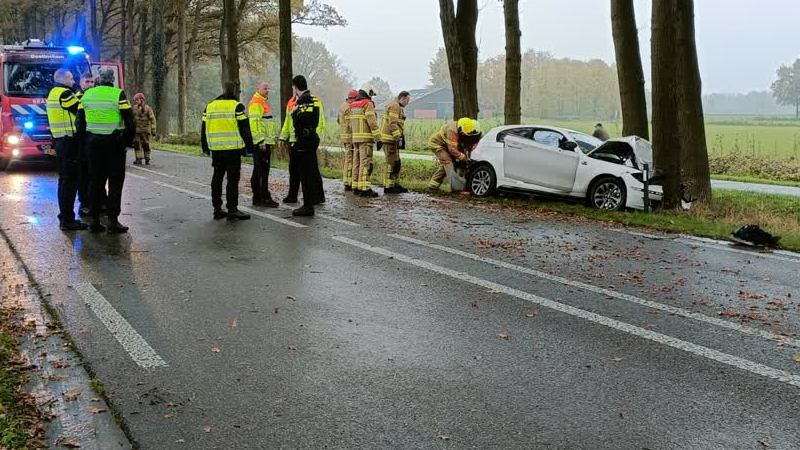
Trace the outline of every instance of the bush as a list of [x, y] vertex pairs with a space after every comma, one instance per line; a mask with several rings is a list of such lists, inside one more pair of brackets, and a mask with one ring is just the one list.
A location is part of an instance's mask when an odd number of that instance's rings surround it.
[[187, 145], [195, 145], [199, 146], [201, 142], [200, 136], [200, 132], [191, 132], [181, 135], [170, 135], [162, 138], [159, 142], [164, 144]]
[[726, 154], [710, 156], [709, 161], [711, 174], [716, 174], [753, 177], [772, 180], [793, 181], [800, 181], [800, 161], [793, 157], [788, 158], [744, 155], [739, 152], [734, 152]]

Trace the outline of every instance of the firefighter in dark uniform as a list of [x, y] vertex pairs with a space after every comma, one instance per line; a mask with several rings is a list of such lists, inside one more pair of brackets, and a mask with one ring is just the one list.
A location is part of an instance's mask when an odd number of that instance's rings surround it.
[[[128, 228], [117, 221], [121, 211], [121, 200], [125, 177], [126, 149], [132, 144], [135, 133], [135, 125], [132, 110], [123, 90], [113, 86], [115, 80], [113, 71], [101, 71], [96, 86], [86, 91], [82, 97], [77, 119], [79, 131], [85, 131], [85, 144], [88, 148], [90, 160], [92, 207], [92, 217], [91, 232], [107, 231], [111, 234], [128, 232]], [[105, 226], [100, 222], [100, 217], [106, 183], [108, 184], [107, 210], [108, 222]]]
[[315, 214], [314, 205], [319, 203], [323, 195], [319, 181], [321, 177], [318, 166], [317, 153], [320, 141], [319, 134], [324, 132], [325, 123], [323, 106], [321, 100], [309, 91], [305, 77], [298, 75], [293, 78], [292, 83], [297, 100], [287, 119], [288, 124], [296, 140], [291, 147], [291, 157], [295, 162], [303, 193], [303, 205], [292, 212], [293, 216], [311, 216]]
[[49, 93], [46, 104], [49, 125], [58, 159], [59, 170], [58, 195], [60, 229], [67, 231], [85, 230], [88, 225], [75, 219], [74, 205], [79, 183], [79, 154], [80, 150], [76, 120], [80, 103], [73, 93], [74, 79], [73, 74], [67, 69], [58, 69], [53, 76], [56, 84]]

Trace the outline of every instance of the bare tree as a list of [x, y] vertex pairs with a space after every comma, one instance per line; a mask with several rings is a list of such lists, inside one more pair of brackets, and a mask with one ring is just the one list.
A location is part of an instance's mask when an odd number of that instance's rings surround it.
[[186, 134], [186, 128], [187, 97], [186, 56], [186, 23], [184, 11], [189, 7], [187, 0], [181, 0], [178, 5], [177, 14], [177, 68], [178, 70], [177, 75], [178, 79], [177, 83], [178, 93], [178, 115], [177, 120], [178, 134]]
[[475, 37], [478, 15], [478, 9], [477, 0], [457, 0], [457, 11], [452, 0], [439, 0], [440, 8], [440, 17], [448, 63], [454, 94], [454, 117], [468, 117], [477, 118], [478, 112], [477, 79], [478, 57], [478, 50]]
[[694, 0], [684, 0], [676, 3], [677, 13], [675, 23], [676, 31], [677, 81], [679, 100], [678, 113], [680, 117], [678, 131], [681, 149], [683, 196], [692, 198], [702, 203], [710, 202], [712, 194], [702, 99], [702, 83], [699, 68], [695, 35]]
[[679, 101], [675, 76], [677, 61], [675, 50], [675, 28], [673, 24], [676, 18], [676, 2], [672, 0], [653, 0], [652, 19], [652, 66], [653, 138], [654, 164], [664, 175], [663, 190], [663, 208], [668, 209], [679, 208], [681, 199], [680, 142], [678, 135], [678, 119], [676, 106]]
[[623, 136], [635, 135], [649, 140], [649, 133], [645, 89], [645, 81], [643, 72], [633, 0], [611, 0], [611, 14], [613, 37], [616, 54], [616, 61], [623, 121]]
[[[292, 94], [292, 86], [291, 82], [292, 76], [292, 37], [291, 0], [279, 0], [279, 55], [280, 77], [280, 104], [282, 105]], [[285, 122], [286, 111], [282, 106], [281, 111], [281, 120]]]
[[505, 124], [519, 124], [521, 120], [521, 63], [522, 59], [520, 42], [521, 38], [519, 11], [519, 0], [503, 0], [504, 8], [506, 40], [505, 85], [505, 95], [504, 108]]

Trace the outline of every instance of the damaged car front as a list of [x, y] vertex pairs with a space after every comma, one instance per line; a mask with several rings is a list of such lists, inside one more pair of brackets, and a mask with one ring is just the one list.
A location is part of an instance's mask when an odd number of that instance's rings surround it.
[[653, 164], [653, 152], [651, 142], [636, 136], [628, 136], [609, 140], [586, 155], [591, 158], [627, 167], [620, 175], [626, 187], [627, 192], [626, 199], [626, 207], [639, 210], [645, 209], [644, 204], [645, 185], [644, 180], [644, 169], [647, 168], [649, 181], [648, 192], [651, 206], [655, 206], [661, 203], [663, 191], [661, 184], [661, 176]]

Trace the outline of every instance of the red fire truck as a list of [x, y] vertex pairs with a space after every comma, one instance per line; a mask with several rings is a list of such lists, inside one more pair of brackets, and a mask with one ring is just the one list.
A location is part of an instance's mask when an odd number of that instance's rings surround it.
[[45, 100], [54, 84], [53, 73], [60, 68], [67, 68], [72, 71], [76, 84], [76, 89], [82, 74], [90, 70], [96, 77], [100, 70], [113, 70], [118, 88], [122, 86], [122, 68], [120, 63], [93, 63], [83, 48], [78, 46], [60, 47], [49, 45], [40, 40], [32, 39], [21, 44], [9, 45], [0, 45], [0, 170], [4, 170], [12, 161], [54, 161], [55, 155], [48, 123]]

